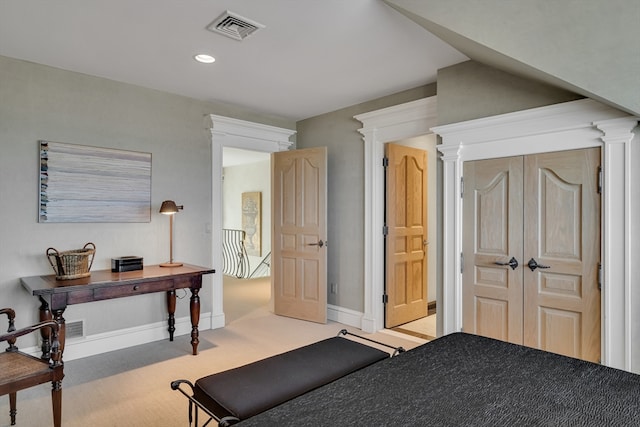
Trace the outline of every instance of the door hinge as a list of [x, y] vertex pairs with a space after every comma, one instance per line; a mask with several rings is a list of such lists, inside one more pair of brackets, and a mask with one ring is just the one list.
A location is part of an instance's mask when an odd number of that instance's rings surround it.
[[462, 176], [460, 179], [460, 197], [463, 198], [464, 194], [464, 179]]
[[597, 275], [598, 285], [598, 290], [602, 290], [602, 267], [601, 263], [598, 263], [598, 271]]
[[383, 304], [388, 304], [388, 296], [387, 294], [383, 294], [382, 299]]
[[382, 162], [382, 166], [386, 168], [389, 166], [389, 161], [388, 157], [384, 156]]
[[598, 167], [598, 173], [597, 192], [598, 194], [602, 194], [603, 180], [603, 170], [601, 166]]
[[460, 274], [463, 274], [464, 270], [464, 255], [461, 251], [460, 258]]
[[383, 228], [383, 236], [387, 237], [386, 236], [388, 235], [389, 229], [387, 225], [384, 225]]

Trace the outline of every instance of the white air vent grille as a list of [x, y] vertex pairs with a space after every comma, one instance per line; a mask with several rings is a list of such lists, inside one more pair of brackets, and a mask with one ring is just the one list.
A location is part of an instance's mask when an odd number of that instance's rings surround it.
[[80, 321], [66, 322], [65, 325], [65, 331], [67, 339], [75, 338], [79, 338], [84, 336], [84, 327], [83, 322], [81, 319]]
[[264, 28], [265, 26], [229, 11], [226, 11], [205, 28], [210, 31], [215, 32], [240, 41], [251, 35], [258, 30]]

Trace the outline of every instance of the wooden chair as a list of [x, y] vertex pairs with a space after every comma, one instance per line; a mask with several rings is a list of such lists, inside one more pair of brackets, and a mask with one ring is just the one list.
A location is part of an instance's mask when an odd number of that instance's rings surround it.
[[[15, 311], [9, 308], [0, 309], [0, 314], [6, 314], [9, 320], [8, 332], [0, 337], [0, 342], [6, 341], [9, 345], [5, 352], [0, 354], [0, 396], [9, 393], [11, 425], [16, 425], [16, 395], [17, 391], [48, 382], [52, 382], [52, 399], [54, 426], [61, 427], [61, 414], [62, 396], [61, 383], [64, 376], [58, 337], [59, 326], [56, 321], [52, 320], [41, 322], [35, 325], [16, 330], [14, 325]], [[47, 327], [51, 335], [51, 355], [49, 360], [34, 357], [19, 351], [15, 344], [17, 338], [37, 331]]]

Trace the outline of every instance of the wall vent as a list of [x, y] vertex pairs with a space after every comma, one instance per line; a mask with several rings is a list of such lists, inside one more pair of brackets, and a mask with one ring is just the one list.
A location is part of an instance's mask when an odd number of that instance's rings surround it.
[[221, 34], [236, 40], [243, 40], [258, 30], [266, 27], [265, 26], [249, 19], [240, 16], [227, 10], [206, 27], [207, 30]]
[[84, 325], [82, 320], [71, 322], [66, 322], [65, 325], [66, 339], [79, 338], [84, 337]]

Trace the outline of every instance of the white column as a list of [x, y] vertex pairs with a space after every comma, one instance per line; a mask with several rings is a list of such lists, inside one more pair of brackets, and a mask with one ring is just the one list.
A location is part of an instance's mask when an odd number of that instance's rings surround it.
[[377, 142], [375, 129], [360, 129], [364, 140], [364, 162], [365, 176], [364, 189], [365, 193], [364, 238], [364, 310], [361, 327], [364, 332], [371, 333], [384, 328], [384, 313], [382, 300], [376, 301], [377, 297], [381, 299], [384, 292], [384, 284], [383, 245], [378, 243], [382, 240], [382, 235], [384, 223], [384, 201], [380, 189], [384, 190], [384, 170], [382, 164], [383, 154], [383, 143]]
[[212, 252], [212, 267], [216, 272], [213, 277], [211, 324], [211, 329], [221, 328], [225, 326], [225, 317], [223, 307], [223, 268], [222, 239], [222, 220], [223, 208], [222, 204], [223, 148], [223, 142], [224, 134], [218, 133], [211, 129], [212, 198], [212, 222], [211, 230]]
[[602, 240], [603, 264], [602, 280], [603, 310], [603, 342], [604, 346], [603, 363], [619, 369], [632, 370], [632, 324], [640, 311], [632, 305], [633, 297], [632, 293], [631, 272], [632, 265], [630, 233], [633, 207], [637, 210], [638, 201], [632, 200], [631, 185], [631, 142], [634, 136], [632, 132], [638, 121], [634, 118], [620, 118], [593, 123], [605, 134], [601, 137], [603, 143], [603, 169], [604, 173], [602, 219], [603, 236]]
[[461, 202], [461, 190], [462, 162], [460, 158], [461, 145], [452, 145], [438, 145], [438, 149], [442, 154], [441, 158], [443, 162], [443, 239], [443, 292], [442, 297], [444, 315], [442, 319], [442, 331], [444, 335], [462, 330], [462, 287], [460, 270], [462, 249], [461, 234], [462, 221]]

